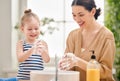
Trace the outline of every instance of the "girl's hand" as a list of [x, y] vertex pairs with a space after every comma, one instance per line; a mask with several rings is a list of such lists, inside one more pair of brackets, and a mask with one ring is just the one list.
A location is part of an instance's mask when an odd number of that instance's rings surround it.
[[39, 42], [38, 40], [35, 44], [36, 49], [35, 47], [36, 51], [36, 54], [40, 54], [42, 57], [44, 61], [45, 62], [49, 62], [50, 59], [48, 51], [48, 46], [46, 42], [41, 40]]
[[46, 43], [47, 42], [45, 42], [41, 40], [39, 42], [38, 40], [35, 44], [36, 53], [38, 54], [42, 54], [40, 55], [48, 53], [48, 47]]

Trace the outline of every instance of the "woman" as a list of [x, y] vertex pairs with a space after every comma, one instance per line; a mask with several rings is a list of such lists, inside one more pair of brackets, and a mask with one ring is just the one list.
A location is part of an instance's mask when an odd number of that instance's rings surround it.
[[[65, 70], [70, 70], [79, 71], [80, 73], [80, 81], [86, 81], [86, 68], [89, 61], [90, 61], [91, 53], [88, 51], [93, 50], [95, 51], [96, 59], [99, 62], [100, 66], [100, 81], [114, 81], [112, 74], [112, 69], [114, 60], [115, 50], [116, 50], [115, 46], [115, 42], [114, 37], [112, 32], [104, 26], [98, 23], [96, 20], [100, 14], [101, 9], [96, 9], [96, 6], [94, 0], [73, 0], [72, 5], [72, 11], [73, 19], [76, 21], [80, 28], [74, 30], [70, 32], [70, 33], [67, 39], [66, 46], [65, 54], [73, 58], [65, 59], [61, 60], [59, 65], [60, 69]], [[69, 64], [66, 68], [65, 65], [66, 63], [70, 63]]]

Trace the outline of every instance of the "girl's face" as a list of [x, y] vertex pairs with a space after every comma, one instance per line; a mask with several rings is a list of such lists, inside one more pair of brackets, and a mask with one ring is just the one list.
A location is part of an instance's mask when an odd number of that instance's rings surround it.
[[73, 19], [77, 22], [80, 27], [86, 27], [90, 25], [94, 17], [95, 11], [94, 7], [91, 11], [86, 10], [83, 6], [72, 6], [72, 11]]
[[36, 37], [37, 39], [40, 33], [40, 31], [39, 22], [33, 17], [29, 18], [26, 22], [25, 20], [23, 27], [22, 25], [21, 29], [23, 32], [25, 36], [26, 40], [30, 42], [31, 41], [35, 41]]

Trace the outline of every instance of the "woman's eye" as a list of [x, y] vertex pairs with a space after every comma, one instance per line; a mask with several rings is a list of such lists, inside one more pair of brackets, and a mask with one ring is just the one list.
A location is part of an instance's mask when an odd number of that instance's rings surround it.
[[81, 17], [85, 15], [83, 14], [78, 15]]
[[33, 29], [29, 29], [27, 30], [31, 30]]
[[73, 17], [76, 17], [76, 15], [73, 15]]

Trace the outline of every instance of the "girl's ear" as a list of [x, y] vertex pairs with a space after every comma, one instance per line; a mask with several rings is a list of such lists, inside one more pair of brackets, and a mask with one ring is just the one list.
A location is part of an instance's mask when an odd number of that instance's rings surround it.
[[20, 26], [20, 31], [22, 31], [23, 33], [24, 27], [22, 26]]
[[94, 8], [92, 8], [91, 13], [93, 16], [95, 15], [96, 11], [96, 9]]

